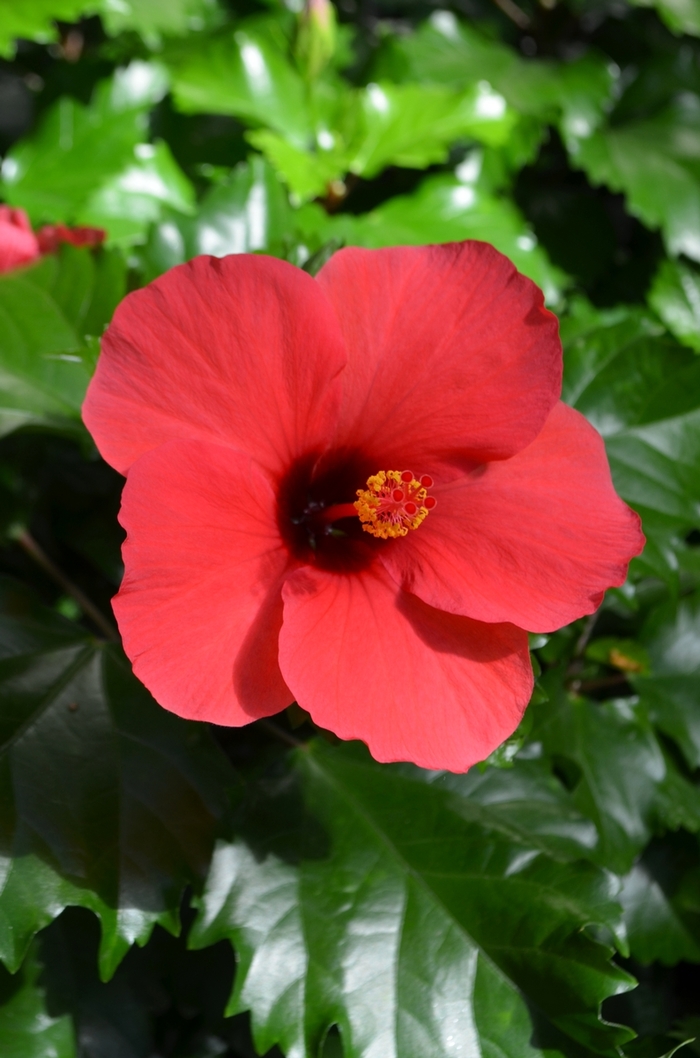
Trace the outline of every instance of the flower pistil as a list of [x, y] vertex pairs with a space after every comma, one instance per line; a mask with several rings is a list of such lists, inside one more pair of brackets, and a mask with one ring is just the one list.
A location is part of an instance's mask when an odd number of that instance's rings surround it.
[[358, 514], [363, 530], [379, 538], [388, 539], [407, 535], [409, 530], [418, 528], [436, 505], [436, 499], [428, 494], [434, 480], [427, 474], [418, 479], [414, 478], [412, 471], [389, 470], [376, 473], [367, 479], [367, 488], [357, 490], [358, 499], [353, 505]]

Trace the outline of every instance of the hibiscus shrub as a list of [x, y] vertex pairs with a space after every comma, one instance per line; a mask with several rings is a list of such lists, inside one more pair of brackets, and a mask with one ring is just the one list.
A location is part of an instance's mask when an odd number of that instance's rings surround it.
[[280, 1058], [634, 1058], [700, 1050], [700, 476], [700, 4], [509, 0], [445, 4], [199, 0], [15, 0], [0, 5], [0, 757], [0, 1058]]

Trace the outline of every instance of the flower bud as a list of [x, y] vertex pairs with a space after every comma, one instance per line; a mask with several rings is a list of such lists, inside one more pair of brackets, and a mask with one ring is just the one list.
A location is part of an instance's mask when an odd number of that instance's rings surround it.
[[310, 80], [319, 74], [334, 55], [336, 46], [336, 17], [335, 10], [330, 0], [307, 0], [299, 16], [295, 49], [296, 58], [305, 76]]

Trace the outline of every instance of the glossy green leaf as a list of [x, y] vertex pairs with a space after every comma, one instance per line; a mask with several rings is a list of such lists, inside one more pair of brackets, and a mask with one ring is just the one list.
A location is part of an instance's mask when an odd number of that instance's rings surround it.
[[120, 251], [99, 249], [95, 251], [63, 245], [57, 254], [49, 254], [23, 273], [23, 278], [46, 291], [81, 338], [90, 335], [99, 336], [110, 321], [115, 308], [126, 292], [126, 262]]
[[17, 584], [3, 581], [0, 620], [0, 693], [4, 702], [0, 735], [0, 849], [0, 958], [13, 970], [21, 962], [33, 934], [71, 903], [86, 906], [99, 914], [102, 926], [100, 969], [108, 977], [131, 944], [146, 941], [156, 921], [172, 931], [178, 930], [178, 911], [183, 889], [206, 869], [217, 817], [224, 811], [233, 776], [201, 726], [186, 723], [160, 709], [134, 677], [119, 650], [96, 641], [54, 613], [35, 603]]
[[0, 277], [0, 436], [28, 424], [80, 431], [80, 409], [94, 365], [94, 357], [83, 341], [87, 335], [100, 336], [126, 289], [126, 264], [119, 253], [112, 251], [91, 251], [64, 245], [59, 254], [48, 255], [30, 268]]
[[0, 279], [0, 434], [6, 434], [21, 426], [31, 423], [70, 426], [79, 418], [80, 407], [90, 375], [80, 351], [81, 343], [75, 330], [52, 297], [31, 280], [31, 272], [4, 275]]
[[43, 968], [36, 951], [33, 947], [18, 972], [13, 978], [4, 967], [0, 966], [0, 1052], [4, 1058], [77, 1058], [76, 1042], [70, 1019], [64, 1015], [57, 1017], [50, 1015], [47, 1009], [45, 991], [40, 980]]
[[512, 768], [505, 770], [493, 767], [475, 768], [465, 775], [440, 774], [439, 789], [453, 790], [457, 795], [450, 807], [463, 818], [500, 833], [512, 840], [540, 850], [558, 860], [569, 861], [589, 857], [599, 844], [598, 832], [592, 822], [575, 809], [572, 797], [552, 774], [546, 762], [541, 759], [522, 759], [517, 757]]
[[22, 38], [45, 42], [55, 40], [57, 35], [54, 20], [58, 19], [68, 22], [72, 22], [78, 19], [82, 13], [96, 9], [98, 0], [0, 0], [0, 54], [10, 57], [14, 54], [16, 38]]
[[641, 513], [648, 541], [643, 561], [664, 577], [672, 576], [677, 567], [676, 550], [682, 546], [683, 537], [700, 522], [700, 365], [695, 356], [663, 334], [659, 325], [644, 312], [622, 310], [570, 321], [562, 326], [565, 349], [564, 399], [582, 411], [604, 435], [616, 487], [624, 499]]
[[586, 135], [599, 125], [612, 102], [617, 72], [614, 66], [591, 54], [568, 64], [523, 59], [514, 49], [483, 35], [472, 25], [459, 21], [451, 11], [438, 11], [412, 35], [389, 37], [379, 54], [376, 74], [400, 81], [410, 80], [458, 86], [471, 82], [485, 82], [501, 93], [514, 109], [552, 123], [561, 120], [565, 134], [578, 131], [578, 135]]
[[677, 743], [691, 768], [700, 767], [700, 717], [698, 707], [698, 682], [700, 678], [700, 599], [695, 595], [683, 600], [677, 604], [669, 603], [655, 611], [650, 618], [644, 631], [644, 641], [651, 660], [651, 675], [634, 677], [634, 684], [654, 723]]
[[77, 217], [79, 223], [102, 228], [108, 233], [108, 245], [145, 241], [145, 235], [149, 226], [160, 219], [165, 208], [189, 215], [195, 212], [194, 188], [175, 161], [166, 143], [158, 141], [154, 144], [139, 143], [134, 150], [134, 156], [125, 169], [102, 185], [89, 199]]
[[649, 293], [649, 303], [666, 325], [679, 341], [700, 353], [700, 273], [679, 262], [665, 259], [656, 275]]
[[294, 222], [286, 194], [276, 174], [262, 157], [255, 155], [235, 168], [227, 178], [214, 185], [203, 197], [193, 217], [171, 216], [153, 228], [142, 256], [147, 276], [152, 277], [199, 254], [221, 255], [262, 251], [283, 255], [294, 232]]
[[669, 254], [684, 254], [694, 260], [700, 260], [700, 96], [685, 92], [665, 111], [652, 119], [604, 129], [570, 142], [573, 163], [584, 169], [591, 181], [625, 193], [628, 210], [649, 227], [661, 229]]
[[[330, 184], [335, 180], [340, 180], [347, 171], [347, 159], [341, 151], [305, 150], [278, 133], [264, 128], [247, 133], [246, 138], [248, 142], [262, 153], [270, 165], [284, 181], [297, 201], [302, 202], [325, 194]], [[329, 133], [330, 141], [335, 143], [334, 137]]]
[[0, 0], [0, 54], [10, 56], [14, 53], [16, 40], [20, 38], [43, 42], [57, 39], [56, 20], [71, 23], [95, 14], [101, 14], [107, 32], [113, 34], [132, 29], [140, 33], [150, 41], [156, 44], [161, 34], [181, 34], [193, 29], [199, 29], [216, 18], [217, 10], [215, 0], [123, 0], [116, 3], [112, 0]]
[[664, 889], [643, 864], [639, 864], [624, 878], [620, 898], [623, 908], [633, 956], [641, 962], [646, 964], [657, 961], [667, 965], [674, 965], [682, 960], [700, 962], [700, 942], [692, 934], [676, 910]]
[[593, 856], [598, 862], [619, 873], [625, 873], [630, 869], [636, 856], [649, 840], [660, 812], [659, 789], [667, 778], [666, 761], [650, 724], [630, 700], [621, 699], [598, 703], [586, 699], [561, 696], [556, 704], [540, 707], [548, 712], [549, 718], [538, 731], [548, 755], [575, 763], [576, 773], [573, 797], [576, 808], [593, 821], [600, 836], [600, 843]]
[[311, 205], [299, 213], [300, 231], [311, 241], [320, 244], [335, 236], [348, 243], [373, 247], [436, 243], [464, 239], [478, 239], [490, 242], [513, 261], [519, 269], [542, 287], [549, 303], [557, 303], [565, 279], [564, 275], [551, 264], [523, 217], [511, 201], [485, 193], [471, 178], [474, 166], [460, 167], [456, 176], [437, 176], [426, 179], [417, 191], [409, 196], [396, 196], [370, 213], [357, 216], [346, 214], [329, 217], [317, 207]]
[[163, 95], [167, 87], [161, 68], [141, 62], [135, 62], [108, 81], [100, 83], [89, 106], [84, 106], [68, 96], [63, 97], [49, 109], [35, 134], [15, 146], [5, 157], [2, 167], [2, 192], [9, 202], [26, 210], [35, 224], [46, 222], [75, 222], [99, 187], [133, 165], [135, 147], [146, 138], [148, 107]]
[[[260, 789], [242, 826], [250, 841], [218, 846], [191, 939], [197, 947], [228, 937], [237, 947], [240, 963], [230, 1010], [251, 1009], [256, 1044], [262, 1053], [276, 1042], [294, 1058], [315, 1054], [330, 1024], [339, 1026], [346, 1058], [376, 1054], [441, 1058], [469, 1051], [533, 1056], [543, 1053], [532, 1044], [533, 1020], [552, 1041], [550, 1056], [577, 1052], [577, 1045], [611, 1056], [627, 1034], [598, 1020], [597, 1006], [604, 995], [626, 990], [629, 979], [607, 961], [609, 950], [589, 938], [584, 927], [597, 922], [609, 935], [619, 927], [610, 876], [587, 865], [558, 863], [532, 843], [488, 826], [485, 806], [472, 805], [453, 776], [447, 784], [416, 769], [382, 767], [352, 746], [331, 750], [317, 743], [296, 757], [296, 772]], [[307, 806], [306, 816], [295, 786], [300, 781]]]
[[116, 34], [129, 30], [134, 30], [142, 35], [147, 42], [158, 45], [162, 36], [183, 35], [216, 24], [219, 20], [220, 14], [216, 0], [121, 0], [118, 4], [111, 0], [99, 0], [99, 9], [106, 31], [111, 34]]
[[414, 168], [422, 168], [445, 159], [448, 146], [457, 139], [472, 138], [493, 145], [506, 143], [516, 121], [514, 112], [507, 107], [506, 100], [484, 82], [460, 93], [436, 86], [411, 85], [371, 84], [357, 97], [360, 109], [359, 127], [349, 145], [349, 171], [370, 177], [377, 174], [389, 163]]
[[304, 199], [323, 194], [330, 182], [349, 173], [372, 178], [389, 165], [419, 168], [446, 161], [451, 144], [461, 140], [475, 140], [492, 145], [504, 145], [512, 135], [518, 116], [485, 81], [460, 92], [439, 86], [373, 84], [354, 92], [347, 88], [344, 113], [336, 114], [337, 124], [331, 120], [316, 132], [317, 148], [314, 152], [304, 150], [280, 135], [264, 130], [248, 134], [250, 142], [264, 152], [299, 198]]
[[298, 146], [305, 146], [312, 129], [305, 85], [300, 75], [292, 65], [288, 56], [288, 44], [279, 18], [259, 17], [245, 20], [234, 30], [229, 29], [205, 41], [198, 48], [171, 54], [169, 64], [172, 74], [174, 98], [178, 107], [188, 113], [201, 112], [227, 114], [269, 127], [282, 133]]

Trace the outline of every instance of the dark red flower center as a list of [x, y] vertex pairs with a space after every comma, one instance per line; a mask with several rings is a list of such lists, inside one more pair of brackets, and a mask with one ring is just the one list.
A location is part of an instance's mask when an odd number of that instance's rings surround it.
[[[437, 501], [427, 493], [434, 483], [428, 474], [416, 479], [411, 471], [380, 471], [368, 474], [369, 459], [360, 453], [325, 456], [320, 459], [312, 455], [298, 461], [283, 480], [278, 493], [278, 519], [283, 538], [297, 559], [341, 572], [364, 568], [373, 561], [383, 543], [406, 535], [410, 529], [418, 528]], [[369, 533], [375, 540], [368, 540]]]

